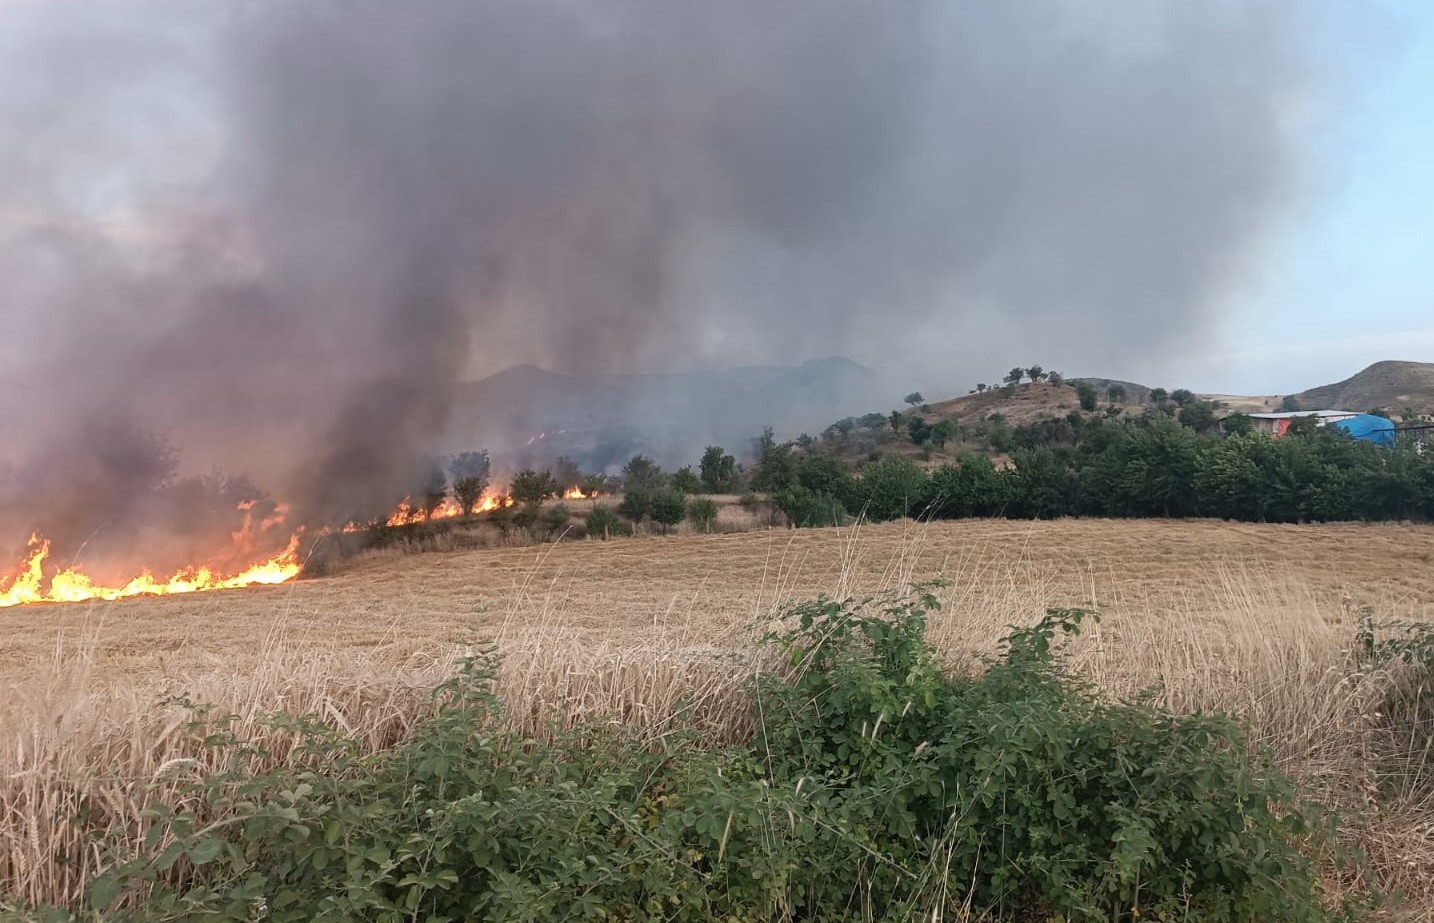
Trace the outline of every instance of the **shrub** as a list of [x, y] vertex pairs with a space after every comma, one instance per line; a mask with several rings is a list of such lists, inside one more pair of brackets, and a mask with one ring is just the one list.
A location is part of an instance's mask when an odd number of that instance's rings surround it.
[[[1323, 847], [1330, 830], [1266, 761], [1250, 759], [1242, 734], [1224, 716], [1175, 716], [1143, 702], [1110, 704], [1059, 668], [1058, 638], [1077, 632], [1086, 612], [1053, 609], [1034, 627], [1015, 630], [978, 678], [948, 675], [925, 636], [926, 616], [937, 604], [928, 587], [911, 598], [800, 603], [767, 639], [786, 659], [787, 670], [763, 671], [751, 686], [762, 724], [752, 741], [727, 746], [645, 745], [602, 721], [528, 740], [503, 732], [492, 656], [474, 655], [436, 693], [436, 712], [395, 748], [364, 757], [361, 742], [309, 715], [271, 716], [307, 758], [307, 767], [266, 770], [267, 754], [251, 743], [217, 733], [211, 745], [239, 754], [170, 805], [156, 805], [145, 847], [90, 883], [86, 901], [104, 919], [349, 920], [756, 920], [959, 919], [971, 905], [996, 919], [1322, 922], [1334, 917], [1319, 905], [1311, 862], [1297, 846]], [[124, 895], [139, 904], [131, 913], [117, 906]]]
[[714, 500], [704, 497], [699, 497], [689, 501], [687, 505], [686, 517], [693, 523], [694, 527], [704, 532], [710, 531], [718, 516], [718, 507]]
[[614, 536], [630, 536], [633, 528], [609, 507], [599, 506], [591, 510], [585, 518], [585, 525], [587, 533], [591, 537], [604, 539]]
[[666, 488], [654, 492], [651, 496], [651, 517], [662, 527], [664, 532], [683, 521], [686, 515], [687, 505], [686, 497], [679, 491], [671, 488]]
[[873, 521], [883, 521], [907, 516], [919, 504], [927, 490], [927, 476], [912, 459], [899, 456], [888, 456], [863, 467], [860, 485], [860, 494], [867, 517]]

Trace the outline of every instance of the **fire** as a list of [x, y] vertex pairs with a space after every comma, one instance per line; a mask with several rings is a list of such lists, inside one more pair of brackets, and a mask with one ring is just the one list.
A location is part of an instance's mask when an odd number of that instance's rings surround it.
[[30, 552], [14, 578], [0, 578], [0, 608], [43, 602], [78, 602], [94, 600], [113, 600], [137, 596], [157, 596], [236, 588], [258, 584], [277, 585], [294, 578], [302, 570], [297, 556], [300, 537], [296, 532], [284, 551], [274, 557], [233, 574], [219, 573], [207, 566], [183, 569], [166, 578], [157, 578], [147, 569], [118, 587], [96, 585], [81, 569], [67, 568], [45, 578], [46, 563], [50, 552], [50, 542], [35, 534], [29, 541]]
[[[403, 500], [384, 521], [391, 527], [409, 526], [424, 522], [463, 516], [464, 511], [460, 503], [454, 498], [447, 498], [429, 514], [410, 497]], [[474, 514], [488, 512], [502, 506], [512, 506], [513, 500], [504, 494], [488, 492], [484, 493], [474, 509]], [[365, 526], [355, 523], [351, 523], [343, 529], [347, 532], [361, 531]]]
[[563, 499], [568, 500], [579, 500], [595, 498], [599, 495], [595, 491], [590, 495], [584, 492], [580, 487], [574, 486], [563, 493]]

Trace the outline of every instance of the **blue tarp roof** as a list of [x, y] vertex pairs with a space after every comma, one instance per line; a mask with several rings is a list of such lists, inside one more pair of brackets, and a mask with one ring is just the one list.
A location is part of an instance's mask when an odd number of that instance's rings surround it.
[[1361, 414], [1347, 419], [1336, 421], [1330, 425], [1337, 426], [1349, 432], [1354, 438], [1369, 441], [1384, 446], [1393, 446], [1396, 441], [1396, 431], [1393, 422], [1383, 417], [1371, 414]]

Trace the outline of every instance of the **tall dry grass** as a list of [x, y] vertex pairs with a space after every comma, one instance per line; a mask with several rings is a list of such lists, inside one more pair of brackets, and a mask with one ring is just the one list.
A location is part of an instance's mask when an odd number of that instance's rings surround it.
[[[1232, 562], [1157, 588], [1105, 565], [1032, 567], [1018, 549], [972, 543], [943, 559], [943, 611], [930, 625], [931, 636], [955, 669], [976, 670], [1012, 624], [1031, 624], [1048, 605], [1078, 601], [1104, 614], [1066, 653], [1070, 667], [1115, 697], [1149, 693], [1166, 708], [1230, 711], [1321, 799], [1347, 813], [1346, 836], [1370, 855], [1367, 882], [1406, 893], [1408, 903], [1394, 914], [1410, 920], [1434, 918], [1434, 803], [1430, 735], [1434, 718], [1414, 705], [1395, 715], [1390, 706], [1418, 700], [1409, 687], [1422, 680], [1412, 668], [1397, 664], [1362, 669], [1352, 647], [1360, 614], [1350, 602], [1318, 592], [1277, 568]], [[296, 758], [282, 732], [268, 730], [263, 716], [275, 710], [316, 714], [377, 750], [402, 738], [430, 711], [430, 691], [448, 672], [463, 646], [449, 643], [418, 644], [399, 635], [372, 647], [331, 649], [294, 643], [277, 628], [238, 673], [210, 664], [160, 677], [100, 677], [94, 669], [94, 644], [59, 648], [21, 693], [0, 705], [0, 877], [7, 897], [77, 907], [86, 881], [105, 861], [90, 833], [106, 828], [134, 842], [143, 835], [145, 807], [173, 796], [188, 774], [205, 771], [203, 735], [174, 695], [209, 704], [242, 736], [267, 734], [278, 762]], [[764, 564], [752, 618], [715, 629], [702, 616], [723, 586], [699, 587], [668, 610], [651, 612], [651, 630], [606, 642], [575, 636], [562, 626], [564, 587], [542, 583], [540, 563], [508, 609], [481, 618], [475, 642], [495, 642], [505, 656], [499, 686], [508, 722], [528, 733], [579, 720], [618, 721], [658, 738], [693, 722], [714, 740], [742, 740], [754, 727], [742, 686], [763, 661], [753, 642], [777, 607], [802, 585], [796, 562], [779, 553]], [[882, 561], [873, 567], [866, 537], [854, 529], [837, 542], [830, 596], [862, 595], [930, 576], [924, 528], [913, 526], [882, 546]], [[1375, 604], [1380, 618], [1418, 618], [1424, 604], [1393, 594]]]

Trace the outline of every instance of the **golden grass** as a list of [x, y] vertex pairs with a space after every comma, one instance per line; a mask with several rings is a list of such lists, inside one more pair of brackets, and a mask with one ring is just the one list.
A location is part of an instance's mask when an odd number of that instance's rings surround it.
[[1393, 793], [1373, 790], [1377, 762], [1394, 758], [1426, 766], [1429, 723], [1403, 722], [1399, 737], [1377, 711], [1407, 670], [1360, 675], [1349, 654], [1360, 607], [1372, 607], [1379, 618], [1434, 620], [1434, 528], [1407, 526], [1258, 526], [1207, 522], [993, 521], [634, 539], [421, 555], [373, 554], [339, 576], [276, 588], [85, 606], [34, 607], [6, 612], [0, 685], [0, 889], [22, 899], [74, 905], [101, 857], [69, 821], [80, 807], [138, 836], [141, 807], [172, 791], [199, 752], [182, 710], [161, 700], [182, 691], [238, 717], [238, 731], [253, 730], [263, 713], [277, 708], [321, 714], [380, 748], [401, 737], [429, 708], [429, 693], [466, 644], [494, 640], [506, 654], [500, 690], [515, 724], [532, 731], [551, 721], [597, 716], [664, 734], [682, 700], [695, 704], [692, 716], [716, 738], [737, 738], [751, 727], [739, 686], [754, 667], [751, 638], [783, 603], [818, 595], [861, 595], [938, 575], [952, 580], [930, 634], [956, 668], [967, 668], [1015, 623], [1029, 624], [1048, 606], [1089, 606], [1105, 615], [1069, 652], [1074, 668], [1115, 695], [1152, 688], [1172, 709], [1229, 709], [1325, 800], [1358, 811], [1349, 834], [1368, 850], [1381, 883], [1408, 891], [1407, 920], [1434, 916], [1434, 803], [1418, 774]]

